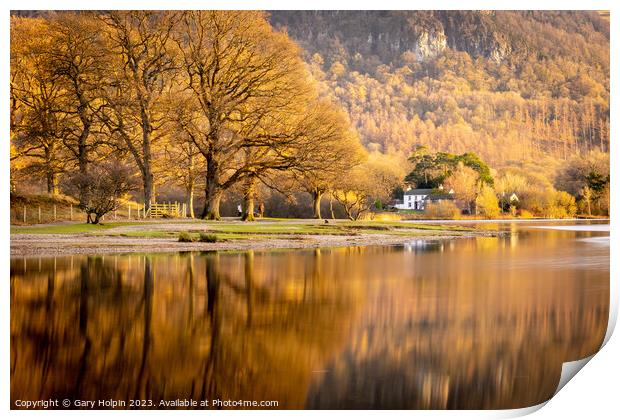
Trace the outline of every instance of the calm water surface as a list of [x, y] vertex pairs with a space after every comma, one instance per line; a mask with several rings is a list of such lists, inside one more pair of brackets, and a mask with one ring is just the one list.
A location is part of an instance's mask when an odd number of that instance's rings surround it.
[[606, 231], [540, 229], [522, 223], [494, 225], [513, 233], [510, 237], [408, 242], [405, 246], [357, 247], [293, 251], [84, 256], [48, 258], [13, 258], [11, 264], [11, 403], [19, 399], [171, 399], [277, 400], [280, 408], [513, 408], [534, 405], [550, 398], [558, 383], [563, 362], [590, 356], [600, 347], [607, 327], [609, 300], [609, 244]]

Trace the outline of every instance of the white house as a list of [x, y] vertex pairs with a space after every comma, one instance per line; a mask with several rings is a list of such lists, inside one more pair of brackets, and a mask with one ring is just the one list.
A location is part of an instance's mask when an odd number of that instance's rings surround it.
[[439, 201], [443, 199], [453, 199], [454, 191], [451, 189], [447, 194], [443, 193], [443, 187], [439, 186], [438, 190], [428, 189], [408, 189], [404, 194], [402, 203], [398, 203], [394, 207], [401, 210], [424, 210], [427, 201]]

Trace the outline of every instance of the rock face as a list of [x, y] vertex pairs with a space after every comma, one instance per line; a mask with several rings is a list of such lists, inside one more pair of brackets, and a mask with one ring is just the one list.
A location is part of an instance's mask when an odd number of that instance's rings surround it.
[[473, 57], [484, 57], [499, 63], [511, 53], [511, 47], [497, 25], [494, 12], [458, 11], [272, 11], [269, 19], [275, 27], [284, 29], [310, 53], [326, 49], [347, 51], [352, 57], [359, 53], [363, 56], [375, 55], [383, 64], [398, 60], [404, 53], [413, 53], [417, 61], [422, 61], [435, 58], [447, 48], [467, 52]]
[[445, 34], [441, 33], [430, 34], [429, 32], [421, 32], [418, 36], [417, 44], [415, 50], [417, 60], [422, 61], [429, 58], [434, 58], [445, 50], [447, 46], [447, 40]]

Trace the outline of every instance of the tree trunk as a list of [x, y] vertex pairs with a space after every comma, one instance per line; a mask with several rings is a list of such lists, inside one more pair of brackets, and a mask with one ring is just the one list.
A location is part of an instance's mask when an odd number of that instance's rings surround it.
[[187, 189], [186, 188], [187, 196], [187, 206], [189, 210], [189, 214], [192, 219], [195, 217], [194, 212], [193, 204], [194, 194], [194, 186], [195, 182], [194, 173], [194, 159], [190, 152], [188, 164], [188, 181], [186, 185]]
[[188, 184], [187, 191], [187, 200], [186, 202], [189, 213], [189, 215], [192, 219], [195, 218], [193, 202], [194, 200], [194, 190], [193, 181]]
[[143, 164], [144, 201], [145, 211], [149, 211], [153, 196], [153, 175], [151, 165], [151, 138], [152, 128], [149, 116], [145, 108], [143, 106], [141, 110], [142, 142]]
[[323, 191], [317, 188], [315, 188], [312, 193], [313, 205], [314, 212], [313, 217], [316, 219], [321, 219], [321, 200], [323, 193]]
[[53, 195], [57, 195], [59, 194], [58, 183], [58, 179], [57, 175], [53, 170], [49, 170], [46, 175], [47, 183], [47, 189], [48, 193]]
[[208, 220], [221, 220], [220, 211], [220, 204], [222, 195], [222, 191], [218, 188], [211, 188], [207, 187], [205, 190], [205, 206], [202, 213], [201, 218]]
[[333, 206], [333, 196], [334, 195], [330, 194], [329, 206], [332, 220], [335, 220], [335, 216]]
[[[80, 135], [78, 142], [78, 163], [79, 173], [84, 176], [87, 174], [88, 166], [88, 160], [86, 140], [88, 136], [89, 130], [85, 128]], [[85, 186], [80, 184], [79, 191], [79, 196], [80, 204], [84, 204]]]
[[217, 157], [213, 151], [209, 151], [205, 156], [207, 165], [205, 179], [205, 205], [201, 217], [202, 219], [213, 220], [220, 220], [220, 203], [223, 192], [219, 180], [219, 163]]
[[144, 200], [145, 211], [149, 210], [152, 201], [153, 193], [153, 175], [150, 171], [150, 165], [145, 165], [145, 168], [148, 168], [143, 175]]
[[244, 193], [244, 201], [242, 219], [244, 221], [254, 221], [254, 205], [256, 184], [257, 182], [255, 177], [251, 176], [246, 183], [246, 187]]

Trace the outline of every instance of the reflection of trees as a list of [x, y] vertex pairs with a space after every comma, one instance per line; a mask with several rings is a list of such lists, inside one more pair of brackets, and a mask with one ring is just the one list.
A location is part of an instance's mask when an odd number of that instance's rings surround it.
[[[383, 247], [278, 252], [216, 253], [105, 257], [75, 257], [75, 269], [61, 257], [55, 270], [52, 260], [43, 259], [39, 272], [36, 260], [27, 271], [11, 266], [11, 399], [68, 398], [96, 399], [165, 398], [280, 400], [280, 407], [481, 408], [521, 406], [542, 401], [556, 388], [561, 361], [586, 357], [600, 345], [607, 324], [608, 282], [604, 275], [587, 269], [582, 277], [571, 267], [552, 270], [541, 279], [540, 265], [528, 266], [528, 261], [554, 261], [560, 251], [542, 253], [537, 238], [521, 240], [516, 254], [507, 240], [493, 238], [454, 241], [438, 251], [411, 252]], [[498, 271], [497, 257], [512, 270]], [[563, 258], [581, 251], [562, 248]]]
[[140, 368], [137, 376], [135, 398], [146, 398], [146, 394], [140, 391], [146, 386], [144, 382], [148, 364], [149, 352], [151, 344], [151, 334], [153, 303], [153, 270], [151, 264], [151, 258], [147, 256], [145, 259], [144, 271], [143, 296], [142, 302], [143, 308], [143, 326], [142, 343]]
[[[476, 238], [445, 247], [443, 253], [406, 253], [408, 270], [384, 271], [382, 278], [386, 287], [378, 289], [364, 308], [365, 316], [353, 327], [351, 340], [344, 351], [327, 366], [325, 374], [314, 384], [308, 396], [307, 405], [313, 408], [513, 408], [537, 404], [549, 398], [557, 386], [563, 362], [589, 356], [598, 349], [605, 333], [608, 311], [608, 280], [603, 272], [587, 270], [576, 271], [571, 266], [546, 271], [539, 262], [571, 261], [582, 256], [580, 248], [569, 249], [570, 243], [564, 242], [559, 250], [546, 251], [528, 241], [520, 243], [519, 253], [513, 255], [508, 239]], [[366, 258], [369, 279], [377, 277], [370, 270], [379, 261], [401, 267], [397, 258], [386, 256], [379, 259]], [[498, 269], [507, 266], [515, 269]]]
[[[321, 260], [317, 254], [306, 253], [301, 260], [294, 254], [282, 254], [283, 266], [304, 268], [281, 272], [268, 254], [249, 252], [242, 254], [204, 253], [138, 257], [143, 263], [130, 267], [128, 257], [83, 257], [74, 271], [66, 267], [56, 271], [46, 266], [45, 288], [39, 287], [39, 279], [32, 279], [31, 290], [19, 289], [12, 303], [12, 385], [12, 398], [130, 398], [261, 399], [280, 400], [280, 407], [302, 407], [313, 369], [320, 369], [332, 352], [341, 345], [349, 318], [351, 294], [346, 287], [328, 276], [319, 276]], [[41, 309], [32, 309], [32, 301], [42, 301]]]
[[[92, 379], [97, 373], [104, 353], [106, 369], [114, 369], [114, 363], [119, 361], [118, 343], [122, 341], [127, 323], [135, 322], [135, 305], [125, 304], [132, 301], [133, 291], [123, 286], [123, 275], [109, 263], [98, 257], [84, 257], [78, 268], [74, 270], [69, 266], [68, 259], [57, 269], [46, 261], [40, 272], [25, 272], [19, 275], [32, 281], [22, 283], [14, 293], [11, 312], [12, 316], [12, 350], [15, 355], [11, 383], [12, 395], [22, 399], [88, 397], [99, 398], [98, 390], [90, 390]], [[119, 303], [123, 310], [119, 313], [110, 312], [109, 308], [118, 308]], [[104, 389], [108, 386], [103, 380], [99, 385]], [[45, 288], [39, 287], [46, 277]]]
[[88, 312], [89, 306], [88, 285], [91, 274], [90, 270], [94, 264], [88, 264], [94, 260], [89, 258], [86, 262], [81, 265], [79, 281], [80, 285], [79, 314], [79, 334], [83, 341], [83, 350], [79, 360], [79, 365], [73, 395], [78, 396], [81, 389], [87, 368], [87, 363], [92, 344], [88, 334]]
[[[346, 302], [340, 291], [335, 297], [317, 291], [316, 297], [303, 299], [303, 295], [287, 296], [280, 288], [286, 289], [286, 278], [278, 278], [276, 284], [270, 284], [254, 252], [250, 251], [241, 255], [238, 270], [231, 270], [232, 266], [224, 267], [224, 256], [216, 254], [206, 254], [203, 260], [206, 264], [207, 320], [206, 328], [210, 337], [209, 350], [203, 362], [201, 391], [192, 394], [195, 398], [246, 399], [275, 399], [280, 401], [281, 407], [302, 407], [311, 377], [311, 366], [318, 366], [342, 340], [325, 328], [337, 323], [347, 322], [342, 318], [346, 313]], [[320, 269], [313, 255], [309, 264], [316, 270]], [[324, 311], [317, 311], [317, 305], [324, 306]], [[304, 288], [313, 286], [304, 282]], [[327, 278], [323, 282], [329, 282], [334, 280]], [[325, 305], [327, 299], [333, 305]]]

